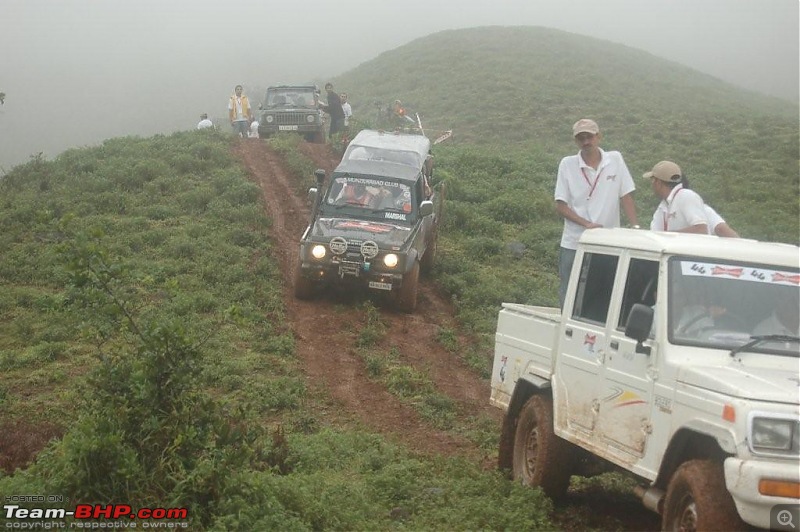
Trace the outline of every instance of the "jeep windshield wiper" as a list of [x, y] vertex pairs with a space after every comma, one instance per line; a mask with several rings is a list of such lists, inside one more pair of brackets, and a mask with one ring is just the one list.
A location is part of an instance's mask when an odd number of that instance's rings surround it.
[[344, 203], [342, 203], [334, 205], [334, 208], [338, 210], [344, 207], [350, 207], [354, 206], [363, 208], [364, 206], [363, 204], [357, 201], [347, 201]]
[[732, 357], [741, 352], [749, 349], [765, 342], [791, 342], [800, 343], [800, 337], [788, 335], [772, 334], [774, 335], [765, 335], [751, 336], [749, 341], [731, 350], [729, 355]]

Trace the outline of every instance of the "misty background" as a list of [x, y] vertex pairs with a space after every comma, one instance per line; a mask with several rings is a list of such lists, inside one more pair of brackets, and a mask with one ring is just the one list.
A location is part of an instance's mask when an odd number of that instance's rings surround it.
[[[235, 84], [242, 84], [255, 107], [263, 97], [262, 91], [270, 84], [319, 82], [344, 73], [384, 52], [439, 31], [482, 26], [544, 26], [624, 44], [685, 65], [744, 88], [782, 99], [795, 107], [800, 99], [800, 3], [796, 0], [496, 0], [393, 1], [377, 0], [294, 0], [290, 2], [198, 0], [3, 0], [0, 6], [0, 91], [7, 94], [0, 108], [0, 176], [39, 153], [51, 159], [67, 148], [97, 144], [110, 137], [167, 133], [194, 128], [204, 111], [221, 127], [227, 128], [227, 102]], [[356, 106], [358, 87], [336, 87], [349, 93]]]

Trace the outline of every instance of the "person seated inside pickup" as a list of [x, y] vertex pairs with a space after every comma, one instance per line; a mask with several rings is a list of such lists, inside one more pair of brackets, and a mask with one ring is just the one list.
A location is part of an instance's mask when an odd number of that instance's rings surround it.
[[752, 336], [767, 335], [782, 335], [800, 337], [800, 290], [787, 287], [782, 290], [775, 300], [775, 307], [770, 315], [757, 324], [752, 332]]
[[706, 332], [712, 329], [731, 331], [745, 332], [746, 326], [740, 318], [730, 312], [727, 305], [723, 301], [722, 294], [718, 291], [724, 288], [720, 286], [714, 288], [707, 286], [683, 286], [675, 292], [677, 297], [674, 308], [678, 309], [677, 325], [673, 328], [677, 336], [700, 338]]

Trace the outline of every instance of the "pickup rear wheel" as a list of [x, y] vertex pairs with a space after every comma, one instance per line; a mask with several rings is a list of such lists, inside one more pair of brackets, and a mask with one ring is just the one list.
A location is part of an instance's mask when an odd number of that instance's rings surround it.
[[572, 448], [570, 443], [556, 436], [553, 429], [553, 410], [551, 398], [540, 395], [534, 395], [526, 403], [520, 412], [515, 432], [513, 456], [513, 476], [525, 485], [539, 487], [552, 499], [558, 499], [564, 496], [569, 485], [571, 474], [571, 464]]
[[396, 303], [397, 307], [401, 312], [412, 313], [415, 309], [417, 301], [417, 291], [420, 266], [418, 261], [415, 261], [410, 271], [403, 276], [402, 284], [398, 293]]
[[662, 522], [662, 531], [684, 531], [688, 532], [700, 530], [717, 531], [742, 530], [747, 528], [739, 516], [732, 498], [725, 485], [723, 470], [721, 462], [709, 460], [691, 460], [681, 465], [674, 474], [669, 484], [665, 501]]

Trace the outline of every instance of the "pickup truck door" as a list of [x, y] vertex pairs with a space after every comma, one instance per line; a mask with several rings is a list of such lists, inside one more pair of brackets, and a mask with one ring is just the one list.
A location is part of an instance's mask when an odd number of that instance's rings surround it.
[[564, 311], [569, 317], [564, 319], [561, 327], [556, 364], [556, 378], [554, 397], [556, 401], [555, 417], [556, 433], [568, 435], [572, 439], [587, 441], [594, 430], [599, 410], [603, 361], [607, 346], [607, 323], [613, 286], [619, 257], [611, 253], [579, 252], [572, 273], [577, 279], [571, 279]]
[[642, 303], [652, 307], [655, 303], [659, 262], [645, 258], [631, 258], [620, 266], [619, 276], [621, 280], [617, 284], [610, 314], [610, 324], [600, 396], [600, 405], [595, 434], [601, 441], [611, 447], [610, 451], [626, 462], [633, 457], [638, 458], [644, 456], [647, 439], [653, 428], [650, 424], [655, 374], [653, 370], [653, 362], [657, 355], [655, 347], [650, 354], [636, 353], [636, 341], [625, 336], [624, 329], [628, 314], [634, 303]]

